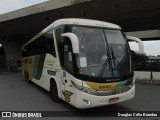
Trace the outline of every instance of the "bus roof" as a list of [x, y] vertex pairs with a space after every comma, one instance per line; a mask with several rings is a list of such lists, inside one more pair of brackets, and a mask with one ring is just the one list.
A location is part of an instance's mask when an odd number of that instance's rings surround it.
[[115, 24], [109, 23], [110, 22], [105, 22], [101, 21], [88, 19], [72, 18], [67, 18], [65, 19], [60, 19], [55, 21], [47, 27], [41, 31], [41, 32], [36, 35], [29, 41], [25, 44], [24, 43], [23, 47], [32, 42], [40, 36], [50, 30], [61, 25], [81, 25], [86, 26], [101, 27], [113, 29], [117, 29], [121, 30], [121, 27]]
[[60, 25], [71, 24], [78, 25], [89, 26], [102, 27], [116, 29], [121, 29], [121, 27], [115, 24], [114, 24], [107, 22], [100, 21], [96, 20], [87, 19], [73, 18], [69, 18], [67, 19], [61, 19], [56, 21], [52, 24], [55, 28], [56, 27]]

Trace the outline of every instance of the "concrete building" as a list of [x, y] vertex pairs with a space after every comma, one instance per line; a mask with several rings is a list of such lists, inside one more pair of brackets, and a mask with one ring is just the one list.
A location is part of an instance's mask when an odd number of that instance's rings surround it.
[[[6, 66], [10, 66], [15, 65], [16, 61], [20, 60], [21, 52], [21, 46], [33, 36], [54, 21], [61, 18], [81, 18], [94, 19], [106, 21], [115, 23], [121, 26], [127, 35], [132, 35], [145, 39], [160, 39], [160, 5], [160, 1], [158, 0], [150, 1], [152, 0], [93, 0], [51, 0], [46, 2], [15, 11], [1, 15], [0, 16], [0, 42], [4, 48], [5, 54]], [[155, 31], [149, 31], [153, 29]]]

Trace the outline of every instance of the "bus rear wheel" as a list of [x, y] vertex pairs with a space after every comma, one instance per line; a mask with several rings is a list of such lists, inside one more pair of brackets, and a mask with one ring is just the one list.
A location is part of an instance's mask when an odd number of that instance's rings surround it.
[[57, 102], [61, 102], [60, 98], [58, 96], [58, 91], [57, 86], [55, 82], [52, 82], [50, 88], [50, 95], [53, 101]]

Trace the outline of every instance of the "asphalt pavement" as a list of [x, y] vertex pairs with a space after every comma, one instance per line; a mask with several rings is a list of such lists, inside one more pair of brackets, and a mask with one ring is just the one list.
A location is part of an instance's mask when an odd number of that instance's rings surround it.
[[[160, 118], [158, 117], [129, 117], [131, 118], [125, 117], [112, 117], [112, 114], [115, 114], [116, 112], [125, 113], [128, 111], [138, 113], [149, 111], [147, 112], [160, 112], [160, 85], [152, 84], [153, 85], [147, 84], [148, 85], [138, 84], [136, 86], [136, 94], [134, 98], [134, 99], [113, 105], [106, 106], [89, 109], [85, 110], [81, 110], [80, 114], [79, 115], [79, 110], [73, 107], [65, 102], [59, 103], [53, 102], [50, 97], [48, 92], [36, 85], [32, 83], [33, 84], [28, 84], [24, 79], [20, 72], [6, 72], [4, 73], [0, 73], [0, 111], [44, 111], [42, 112], [49, 111], [51, 115], [52, 114], [56, 114], [55, 116], [51, 118], [49, 117], [45, 117], [45, 120], [50, 119], [56, 119], [60, 120], [61, 119], [70, 120], [70, 118], [80, 120], [78, 119], [89, 120], [97, 120], [102, 119], [106, 120], [107, 118], [110, 119], [118, 120], [122, 119], [137, 120], [141, 119], [144, 120], [160, 120]], [[14, 119], [18, 120], [21, 118], [16, 118]], [[66, 115], [69, 114], [68, 116]], [[89, 117], [86, 116], [88, 115]]]

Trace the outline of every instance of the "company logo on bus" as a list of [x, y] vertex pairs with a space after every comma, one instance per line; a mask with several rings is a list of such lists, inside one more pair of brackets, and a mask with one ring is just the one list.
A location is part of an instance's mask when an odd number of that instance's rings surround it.
[[107, 79], [106, 82], [111, 82], [116, 81], [116, 82], [121, 80], [118, 78], [116, 79]]

